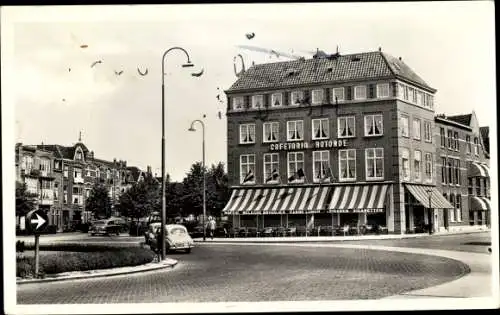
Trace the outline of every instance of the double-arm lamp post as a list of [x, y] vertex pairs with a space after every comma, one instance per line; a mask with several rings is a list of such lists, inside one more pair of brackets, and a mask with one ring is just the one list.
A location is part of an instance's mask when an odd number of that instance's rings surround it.
[[187, 58], [187, 62], [181, 65], [185, 68], [194, 66], [190, 60], [190, 56], [184, 48], [178, 47], [172, 47], [164, 52], [162, 59], [162, 155], [161, 161], [162, 167], [162, 204], [160, 237], [161, 247], [161, 260], [165, 260], [166, 256], [165, 232], [166, 216], [166, 192], [165, 185], [166, 187], [165, 156], [165, 59], [168, 53], [175, 50], [180, 50], [185, 54]]
[[202, 219], [203, 229], [203, 241], [207, 240], [206, 239], [205, 216], [206, 218], [206, 184], [205, 163], [205, 125], [203, 121], [201, 120], [193, 120], [190, 127], [188, 130], [191, 131], [195, 131], [197, 130], [193, 127], [196, 122], [200, 123], [202, 127], [202, 163], [203, 185], [203, 215]]

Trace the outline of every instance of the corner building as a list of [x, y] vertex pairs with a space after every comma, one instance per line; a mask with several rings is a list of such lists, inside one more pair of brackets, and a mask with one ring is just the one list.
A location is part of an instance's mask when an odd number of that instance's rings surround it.
[[223, 212], [232, 218], [234, 226], [285, 226], [305, 227], [376, 224], [387, 228], [389, 232], [399, 234], [414, 231], [417, 226], [430, 223], [435, 231], [439, 230], [439, 219], [445, 209], [454, 208], [436, 187], [436, 144], [433, 135], [435, 128], [434, 90], [400, 59], [380, 51], [345, 55], [317, 55], [311, 59], [254, 65], [239, 76], [237, 81], [226, 91], [228, 102], [227, 114], [228, 122], [228, 172], [231, 197]]

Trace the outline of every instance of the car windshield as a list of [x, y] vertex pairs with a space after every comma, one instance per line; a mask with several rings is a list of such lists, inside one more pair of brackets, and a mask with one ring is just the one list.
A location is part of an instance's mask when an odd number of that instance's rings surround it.
[[184, 228], [180, 227], [173, 227], [172, 229], [171, 227], [168, 234], [173, 235], [182, 235], [186, 234], [186, 230]]

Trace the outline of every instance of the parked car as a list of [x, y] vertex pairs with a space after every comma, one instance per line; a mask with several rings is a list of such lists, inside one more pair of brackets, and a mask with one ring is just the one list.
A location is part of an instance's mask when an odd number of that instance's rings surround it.
[[132, 236], [142, 236], [146, 232], [148, 227], [147, 222], [145, 219], [138, 220], [140, 221], [133, 220], [130, 222], [129, 235]]
[[120, 226], [120, 232], [127, 232], [129, 228], [129, 224], [127, 220], [121, 217], [110, 217], [109, 220], [113, 220], [115, 223], [116, 224]]
[[203, 235], [204, 227], [201, 225], [196, 225], [198, 226], [194, 226], [189, 233], [189, 235], [193, 238], [203, 237]]
[[119, 236], [121, 227], [116, 221], [107, 219], [108, 220], [102, 220], [94, 221], [91, 226], [88, 232], [89, 235], [93, 236], [97, 234], [108, 235], [115, 234]]
[[[187, 253], [190, 253], [192, 248], [194, 247], [194, 241], [190, 236], [185, 226], [178, 224], [166, 224], [165, 227], [165, 238], [166, 252], [173, 251], [183, 250]], [[160, 222], [160, 226], [156, 226], [154, 237], [149, 237], [149, 242], [151, 249], [156, 251], [159, 247], [157, 240], [156, 233], [159, 233], [158, 229], [162, 226]]]

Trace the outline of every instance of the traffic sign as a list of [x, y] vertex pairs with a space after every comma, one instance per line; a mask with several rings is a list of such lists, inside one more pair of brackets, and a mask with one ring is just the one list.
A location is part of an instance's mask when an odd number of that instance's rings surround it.
[[26, 223], [27, 228], [33, 232], [34, 233], [39, 233], [45, 230], [45, 229], [48, 225], [48, 217], [43, 210], [33, 210], [28, 213], [26, 217], [27, 225]]

